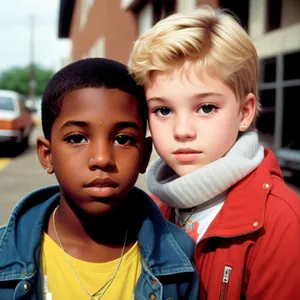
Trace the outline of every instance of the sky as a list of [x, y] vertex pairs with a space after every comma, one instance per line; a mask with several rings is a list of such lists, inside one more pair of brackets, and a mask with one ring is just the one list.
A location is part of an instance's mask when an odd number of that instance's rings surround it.
[[0, 73], [9, 68], [28, 65], [31, 61], [30, 48], [30, 19], [33, 19], [34, 26], [33, 43], [34, 62], [48, 68], [52, 68], [56, 72], [62, 65], [62, 60], [66, 59], [70, 56], [71, 48], [71, 41], [68, 39], [58, 39], [58, 19], [60, 0], [0, 0]]

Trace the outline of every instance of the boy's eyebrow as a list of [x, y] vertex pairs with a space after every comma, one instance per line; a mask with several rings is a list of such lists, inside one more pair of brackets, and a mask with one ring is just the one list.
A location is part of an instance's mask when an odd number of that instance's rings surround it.
[[199, 99], [200, 98], [204, 98], [214, 96], [221, 97], [219, 96], [224, 96], [224, 95], [220, 93], [209, 92], [207, 93], [201, 93], [195, 94], [193, 98]]
[[200, 94], [196, 94], [191, 98], [198, 99], [203, 99], [209, 97], [221, 97], [225, 95], [218, 93], [198, 93]]
[[166, 102], [169, 100], [163, 97], [153, 97], [148, 99], [147, 98], [147, 102], [155, 101], [162, 102]]
[[[140, 130], [141, 128], [136, 122], [126, 121], [122, 122], [120, 122], [115, 125], [116, 129], [119, 130], [127, 128], [132, 128]], [[89, 122], [82, 121], [70, 120], [71, 121], [67, 121], [61, 128], [62, 129], [66, 127], [70, 127], [75, 126], [79, 127], [86, 128], [90, 126]]]
[[119, 130], [129, 128], [137, 129], [139, 130], [142, 128], [135, 122], [120, 122], [116, 124], [116, 128]]
[[[207, 92], [209, 93], [199, 93], [192, 96], [192, 98], [196, 99], [200, 99], [213, 96], [221, 97], [224, 95], [220, 93]], [[162, 102], [167, 102], [168, 100], [167, 98], [161, 97], [153, 97], [148, 99], [147, 98], [147, 102], [155, 101]]]
[[70, 127], [74, 126], [86, 128], [89, 127], [89, 123], [84, 121], [81, 121], [71, 120], [69, 121], [68, 121], [62, 125], [60, 129], [62, 129], [66, 127]]

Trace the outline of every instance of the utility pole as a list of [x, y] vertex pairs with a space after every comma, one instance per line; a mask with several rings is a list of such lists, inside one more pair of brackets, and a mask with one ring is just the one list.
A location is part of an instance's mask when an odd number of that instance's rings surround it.
[[36, 86], [35, 73], [35, 66], [34, 59], [35, 61], [34, 55], [35, 41], [34, 37], [35, 23], [35, 17], [34, 15], [30, 15], [30, 56], [29, 75], [29, 89], [28, 98], [32, 101], [36, 100], [35, 99], [35, 90]]

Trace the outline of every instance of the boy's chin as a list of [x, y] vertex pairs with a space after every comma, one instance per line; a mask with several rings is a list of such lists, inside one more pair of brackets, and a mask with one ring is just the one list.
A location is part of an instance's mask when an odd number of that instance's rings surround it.
[[195, 165], [191, 165], [185, 164], [187, 165], [177, 165], [172, 168], [177, 175], [181, 177], [193, 172], [199, 169], [205, 165], [199, 164]]
[[110, 215], [114, 213], [117, 209], [119, 205], [119, 203], [101, 202], [101, 200], [100, 200], [90, 205], [86, 205], [83, 210], [85, 214], [90, 216], [91, 217], [101, 217]]

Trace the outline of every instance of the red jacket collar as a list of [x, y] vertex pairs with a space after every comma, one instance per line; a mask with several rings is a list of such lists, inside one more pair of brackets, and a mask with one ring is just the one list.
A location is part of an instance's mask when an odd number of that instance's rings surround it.
[[266, 201], [272, 187], [272, 181], [271, 176], [277, 176], [283, 178], [281, 171], [275, 156], [271, 150], [265, 148], [265, 157], [261, 164], [250, 174], [231, 188], [221, 210], [209, 227], [202, 239], [212, 236], [222, 236], [226, 237], [243, 235], [260, 229], [264, 223]]

